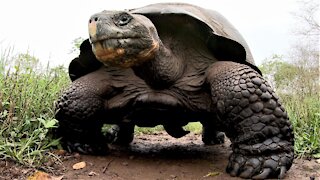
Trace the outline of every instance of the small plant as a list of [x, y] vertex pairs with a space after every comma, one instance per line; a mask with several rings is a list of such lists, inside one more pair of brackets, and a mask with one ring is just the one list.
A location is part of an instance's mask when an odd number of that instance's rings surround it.
[[190, 123], [189, 123], [185, 126], [184, 127], [185, 130], [192, 132], [196, 134], [201, 134], [202, 130], [202, 124], [199, 122], [192, 122]]
[[53, 146], [57, 146], [59, 143], [58, 139], [54, 139], [50, 137], [48, 132], [57, 127], [57, 120], [54, 119], [54, 113], [53, 103], [62, 87], [69, 83], [67, 74], [62, 67], [51, 69], [47, 66], [46, 68], [41, 67], [38, 59], [26, 53], [13, 56], [11, 51], [1, 52], [0, 67], [0, 129], [0, 159], [11, 159], [22, 164], [33, 167], [39, 167], [46, 159], [49, 148]]
[[288, 97], [288, 95], [282, 95], [284, 103], [285, 104], [294, 129], [295, 139], [295, 152], [298, 157], [311, 156], [316, 158], [320, 158], [320, 101], [319, 97], [315, 96], [309, 97], [304, 97], [302, 98], [296, 95], [291, 95], [293, 96]]
[[320, 105], [318, 68], [313, 66], [308, 66], [302, 63], [295, 64], [286, 62], [282, 60], [281, 56], [273, 56], [271, 61], [267, 61], [262, 65], [261, 69], [263, 73], [275, 88], [283, 103], [287, 111], [294, 130], [295, 140], [295, 153], [297, 157], [302, 157], [306, 156], [310, 157], [320, 158]]

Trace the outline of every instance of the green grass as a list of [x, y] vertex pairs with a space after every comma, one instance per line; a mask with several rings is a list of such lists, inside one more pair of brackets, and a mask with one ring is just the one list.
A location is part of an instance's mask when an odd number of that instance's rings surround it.
[[162, 125], [157, 125], [159, 126], [151, 127], [143, 127], [135, 126], [135, 135], [148, 134], [153, 134], [154, 132], [163, 131], [164, 129]]
[[189, 123], [185, 126], [184, 127], [185, 130], [192, 132], [196, 134], [201, 134], [202, 130], [202, 124], [199, 122], [191, 122]]
[[289, 95], [281, 95], [284, 104], [288, 113], [290, 119], [294, 128], [295, 140], [295, 152], [298, 157], [305, 156], [312, 156], [320, 159], [320, 101], [319, 96], [316, 92], [315, 94], [307, 96]]
[[[153, 134], [155, 132], [159, 131], [163, 131], [164, 129], [162, 125], [157, 125], [159, 126], [151, 127], [152, 128], [146, 127], [140, 127], [136, 126], [135, 129], [135, 134], [139, 135], [144, 134]], [[185, 126], [183, 128], [188, 131], [192, 132], [196, 134], [200, 134], [202, 131], [202, 126], [200, 122], [192, 122], [190, 123], [189, 123]]]
[[33, 167], [39, 167], [45, 161], [48, 156], [50, 147], [58, 145], [59, 141], [51, 138], [48, 134], [49, 131], [57, 126], [57, 122], [54, 118], [54, 113], [53, 103], [62, 87], [66, 85], [69, 81], [65, 70], [58, 68], [53, 69], [40, 67], [38, 60], [27, 53], [23, 54], [13, 55], [11, 49], [1, 52], [0, 59], [0, 121], [0, 159], [11, 159], [22, 164]]

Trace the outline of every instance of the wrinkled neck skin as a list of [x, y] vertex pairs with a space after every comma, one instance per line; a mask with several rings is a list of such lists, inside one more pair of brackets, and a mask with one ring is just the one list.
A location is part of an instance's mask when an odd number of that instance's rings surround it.
[[181, 77], [183, 73], [185, 68], [181, 58], [177, 56], [169, 49], [164, 46], [160, 40], [159, 45], [159, 50], [156, 54], [154, 59], [152, 59], [132, 68], [135, 74], [146, 82], [151, 88], [158, 89], [162, 89], [167, 88], [169, 87]]

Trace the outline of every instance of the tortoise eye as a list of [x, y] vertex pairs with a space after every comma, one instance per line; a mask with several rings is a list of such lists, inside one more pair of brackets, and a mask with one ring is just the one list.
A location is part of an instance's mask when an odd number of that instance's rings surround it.
[[121, 14], [118, 18], [118, 23], [117, 24], [121, 26], [127, 25], [131, 20], [132, 19], [132, 15], [131, 17], [130, 15], [125, 13], [126, 14]]

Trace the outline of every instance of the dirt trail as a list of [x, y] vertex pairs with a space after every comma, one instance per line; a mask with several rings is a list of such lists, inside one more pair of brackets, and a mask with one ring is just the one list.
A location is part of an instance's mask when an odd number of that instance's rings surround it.
[[[201, 140], [201, 135], [191, 134], [179, 139], [172, 138], [164, 132], [159, 132], [151, 135], [144, 135], [136, 136], [130, 147], [126, 148], [111, 146], [111, 153], [107, 156], [90, 156], [75, 154], [65, 157], [63, 164], [54, 174], [63, 175], [63, 179], [71, 179], [69, 180], [79, 179], [102, 180], [100, 179], [131, 180], [182, 180], [231, 179], [240, 179], [231, 177], [224, 171], [227, 164], [229, 155], [231, 151], [229, 141], [221, 145], [208, 146], [204, 146]], [[310, 179], [310, 177], [315, 177], [315, 179], [320, 179], [320, 163], [315, 160], [310, 161], [301, 159], [296, 159], [292, 167], [284, 179]], [[12, 167], [12, 163], [10, 166], [1, 164], [0, 165], [0, 179], [24, 179], [22, 177], [31, 174], [35, 170], [26, 169], [16, 166]], [[72, 165], [82, 161], [86, 162], [86, 167], [78, 170], [73, 170]], [[12, 172], [12, 176], [7, 174]]]

